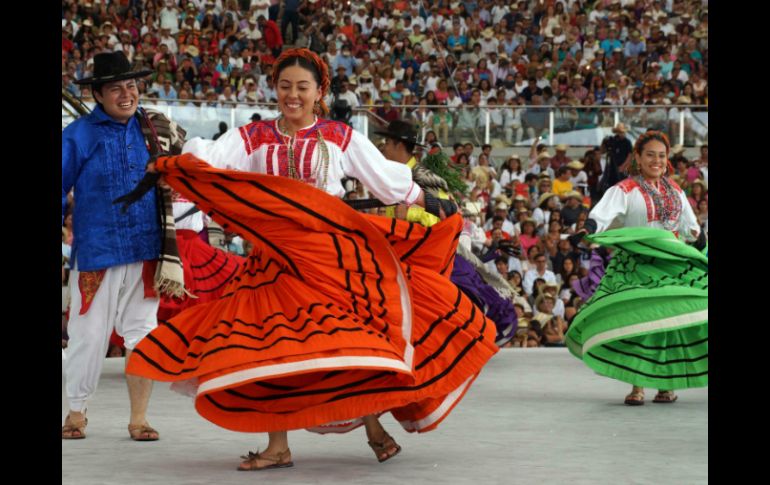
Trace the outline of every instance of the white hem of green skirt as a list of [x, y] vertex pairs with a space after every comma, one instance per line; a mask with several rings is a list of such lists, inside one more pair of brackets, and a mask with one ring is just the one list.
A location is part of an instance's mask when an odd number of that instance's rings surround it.
[[581, 353], [585, 353], [593, 347], [631, 335], [649, 333], [657, 331], [666, 330], [706, 321], [708, 321], [708, 309], [695, 312], [676, 316], [654, 321], [640, 323], [611, 330], [600, 333], [592, 337], [583, 344]]

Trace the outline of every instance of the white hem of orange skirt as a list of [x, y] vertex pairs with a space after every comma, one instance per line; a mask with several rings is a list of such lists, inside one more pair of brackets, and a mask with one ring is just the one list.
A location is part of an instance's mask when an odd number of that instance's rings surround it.
[[412, 373], [412, 369], [400, 360], [377, 357], [349, 356], [347, 357], [335, 357], [321, 358], [281, 364], [277, 364], [247, 369], [220, 376], [207, 381], [199, 386], [197, 392], [197, 396], [254, 380], [264, 380], [304, 372], [328, 370], [337, 370], [349, 368], [362, 369], [370, 368], [375, 369], [391, 370]]
[[463, 395], [477, 374], [471, 376], [457, 388], [446, 396], [444, 400], [439, 407], [426, 417], [416, 421], [399, 421], [406, 431], [418, 431], [428, 427], [441, 420], [452, 408]]

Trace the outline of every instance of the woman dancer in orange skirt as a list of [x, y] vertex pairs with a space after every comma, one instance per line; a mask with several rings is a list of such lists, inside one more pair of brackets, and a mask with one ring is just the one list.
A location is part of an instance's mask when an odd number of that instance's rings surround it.
[[463, 218], [456, 214], [429, 228], [404, 221], [358, 213], [341, 201], [343, 176], [355, 177], [385, 204], [401, 203], [422, 205], [441, 217], [450, 206], [429, 196], [412, 181], [409, 167], [385, 159], [369, 140], [346, 125], [316, 116], [328, 111], [321, 101], [329, 86], [328, 67], [308, 49], [292, 49], [282, 53], [273, 70], [282, 116], [275, 120], [255, 122], [225, 133], [216, 142], [193, 139], [186, 144], [184, 156], [161, 158], [147, 170], [163, 173], [165, 181], [224, 227], [254, 243], [254, 249], [219, 299], [189, 309], [157, 327], [133, 352], [126, 372], [166, 381], [197, 380], [196, 410], [205, 418], [227, 429], [269, 433], [269, 446], [261, 453], [249, 453], [238, 469], [251, 470], [293, 466], [286, 430], [304, 428], [322, 432], [345, 432], [362, 424], [362, 415], [379, 438], [370, 434], [370, 443], [382, 462], [400, 449], [373, 417], [389, 410], [407, 431], [427, 432], [435, 428], [459, 402], [483, 366], [495, 352], [495, 326], [449, 279]]

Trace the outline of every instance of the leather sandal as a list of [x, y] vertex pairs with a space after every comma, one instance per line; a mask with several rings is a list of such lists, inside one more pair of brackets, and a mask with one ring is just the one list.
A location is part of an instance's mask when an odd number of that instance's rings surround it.
[[71, 415], [68, 414], [62, 427], [62, 439], [83, 439], [86, 437], [85, 430], [88, 420], [86, 417], [76, 421], [71, 418]]
[[[238, 471], [260, 471], [268, 469], [283, 468], [293, 467], [294, 463], [291, 459], [291, 454], [290, 449], [287, 448], [284, 452], [277, 453], [275, 457], [270, 457], [262, 454], [249, 451], [247, 456], [241, 456], [241, 458], [245, 460], [237, 468]], [[268, 463], [264, 465], [259, 465], [260, 460]]]
[[140, 425], [134, 425], [128, 424], [128, 430], [129, 434], [132, 440], [137, 441], [155, 441], [159, 439], [159, 433], [154, 429], [148, 425], [144, 424]]
[[[384, 462], [398, 454], [401, 450], [401, 446], [397, 444], [393, 438], [385, 431], [384, 439], [380, 442], [368, 441], [369, 446], [371, 447], [380, 463]], [[389, 450], [395, 447], [395, 451], [389, 454]], [[385, 454], [385, 456], [381, 455]]]
[[644, 390], [633, 389], [631, 393], [626, 396], [624, 402], [626, 405], [635, 406], [644, 405]]
[[653, 400], [654, 403], [674, 403], [679, 397], [672, 391], [659, 390]]

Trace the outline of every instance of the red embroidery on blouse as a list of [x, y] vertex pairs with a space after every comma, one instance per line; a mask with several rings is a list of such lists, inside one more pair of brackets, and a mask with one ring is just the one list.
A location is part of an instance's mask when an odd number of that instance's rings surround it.
[[631, 178], [627, 178], [622, 181], [617, 184], [617, 185], [624, 193], [628, 193], [632, 191], [634, 188], [638, 188], [639, 187], [636, 181]]
[[280, 135], [275, 126], [277, 120], [270, 120], [266, 121], [258, 121], [244, 126], [239, 129], [244, 142], [247, 154], [251, 154], [260, 147], [265, 144], [276, 144], [281, 143]]
[[274, 175], [273, 158], [274, 160], [274, 152], [277, 145], [270, 145], [268, 147], [265, 161], [266, 165], [266, 173], [270, 175]]
[[[288, 165], [288, 147], [285, 145], [280, 145], [277, 150], [278, 168], [278, 175], [282, 176], [287, 177], [289, 176]], [[296, 162], [296, 150], [295, 153], [295, 164]]]
[[335, 144], [344, 152], [348, 145], [352, 136], [352, 128], [341, 122], [329, 120], [319, 120], [318, 123], [306, 131], [301, 132], [301, 138], [316, 138], [316, 131], [320, 130], [323, 137], [326, 142]]

